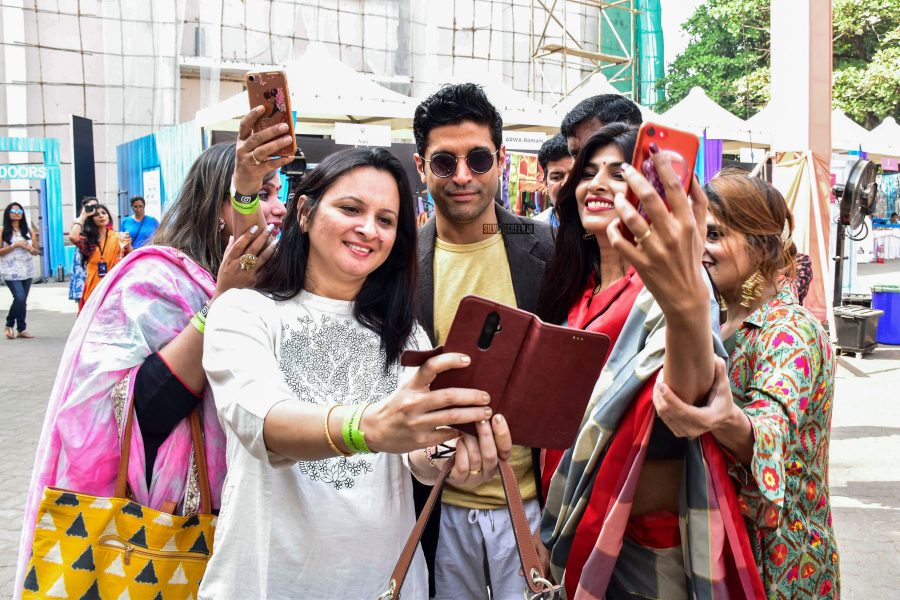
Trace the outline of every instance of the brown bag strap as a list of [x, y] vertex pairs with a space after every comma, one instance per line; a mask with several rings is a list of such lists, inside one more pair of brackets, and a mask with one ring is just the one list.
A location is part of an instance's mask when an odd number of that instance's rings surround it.
[[[546, 579], [535, 547], [515, 474], [506, 460], [499, 460], [499, 467], [520, 560], [528, 589], [536, 599], [548, 594], [552, 596], [558, 587], [553, 585]], [[440, 496], [447, 478], [455, 463], [454, 455], [443, 466], [429, 496], [392, 573], [388, 589], [377, 600], [399, 600], [402, 586], [426, 525]]]
[[[197, 467], [200, 492], [200, 500], [199, 513], [204, 514], [211, 514], [211, 497], [204, 443], [200, 418], [199, 406], [189, 416], [191, 435], [194, 454], [194, 462]], [[132, 394], [127, 401], [124, 418], [125, 425], [121, 443], [120, 460], [115, 489], [114, 497], [121, 498], [127, 498], [127, 480], [130, 455], [130, 448], [134, 415], [134, 399]]]

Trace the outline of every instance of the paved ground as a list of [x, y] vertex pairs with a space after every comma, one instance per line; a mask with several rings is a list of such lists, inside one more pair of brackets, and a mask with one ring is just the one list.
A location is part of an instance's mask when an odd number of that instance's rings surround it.
[[[840, 547], [844, 598], [865, 600], [897, 598], [900, 592], [900, 389], [900, 346], [884, 347], [864, 358], [840, 357], [831, 446], [831, 477], [834, 524]], [[34, 285], [29, 303], [29, 328], [38, 338], [34, 340], [0, 340], [0, 376], [4, 390], [0, 400], [0, 573], [0, 598], [11, 594], [23, 505], [45, 408], [68, 333], [75, 317], [74, 304], [65, 299], [67, 287], [60, 284]], [[861, 265], [860, 273], [867, 281], [900, 283], [900, 261], [895, 265]], [[4, 313], [11, 297], [5, 287], [0, 292], [0, 312]]]

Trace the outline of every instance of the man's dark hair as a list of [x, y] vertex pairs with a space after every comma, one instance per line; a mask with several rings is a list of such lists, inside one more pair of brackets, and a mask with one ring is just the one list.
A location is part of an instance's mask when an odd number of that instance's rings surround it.
[[558, 133], [543, 143], [538, 153], [538, 161], [546, 177], [549, 162], [559, 160], [570, 156], [565, 138], [562, 134]]
[[590, 119], [596, 119], [604, 125], [611, 123], [619, 122], [639, 126], [642, 122], [642, 115], [638, 106], [633, 101], [619, 94], [602, 94], [585, 99], [578, 103], [572, 110], [567, 113], [562, 122], [560, 130], [563, 137], [575, 136], [574, 129], [583, 122]]
[[554, 254], [547, 264], [538, 302], [537, 315], [547, 323], [563, 323], [571, 306], [583, 294], [585, 286], [592, 274], [600, 283], [600, 265], [602, 258], [597, 242], [593, 236], [588, 236], [580, 218], [576, 195], [576, 191], [595, 153], [608, 146], [615, 146], [621, 153], [625, 162], [631, 162], [638, 131], [636, 126], [615, 122], [604, 126], [592, 135], [579, 152], [571, 172], [558, 193], [556, 211], [560, 224], [556, 233]]
[[141, 196], [133, 196], [130, 200], [130, 204], [133, 208], [135, 202], [139, 201], [145, 204], [146, 204], [145, 199]]
[[425, 99], [415, 110], [413, 124], [413, 131], [418, 154], [424, 158], [429, 134], [433, 128], [448, 125], [454, 125], [465, 121], [469, 121], [488, 127], [496, 150], [502, 145], [502, 119], [498, 111], [490, 102], [481, 86], [471, 83], [445, 84], [439, 91]]

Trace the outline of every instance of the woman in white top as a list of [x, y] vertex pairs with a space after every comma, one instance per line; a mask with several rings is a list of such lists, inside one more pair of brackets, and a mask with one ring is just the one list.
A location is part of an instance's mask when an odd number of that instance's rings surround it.
[[[200, 589], [200, 598], [283, 598], [374, 599], [386, 590], [391, 572], [415, 521], [410, 471], [428, 484], [439, 474], [433, 457], [421, 449], [445, 442], [456, 443], [457, 463], [449, 479], [456, 485], [475, 486], [496, 474], [498, 455], [507, 458], [512, 445], [504, 418], [490, 413], [487, 394], [476, 390], [429, 391], [428, 386], [438, 372], [467, 366], [469, 358], [456, 353], [431, 358], [421, 369], [404, 372], [398, 361], [403, 349], [428, 347], [428, 339], [415, 323], [413, 301], [417, 265], [413, 197], [400, 162], [383, 149], [358, 149], [341, 151], [325, 159], [303, 182], [285, 217], [282, 236], [274, 255], [260, 271], [256, 290], [231, 290], [218, 299], [207, 320], [203, 361], [227, 438], [227, 474], [212, 556]], [[426, 567], [419, 550], [403, 588], [404, 598], [428, 598]], [[462, 436], [447, 425], [477, 422], [478, 437]]]
[[34, 276], [34, 267], [32, 257], [40, 253], [33, 240], [23, 207], [16, 202], [12, 202], [6, 208], [3, 214], [3, 226], [0, 235], [0, 274], [13, 296], [13, 302], [7, 315], [4, 332], [7, 339], [22, 338], [34, 338], [26, 329], [26, 305], [28, 293]]

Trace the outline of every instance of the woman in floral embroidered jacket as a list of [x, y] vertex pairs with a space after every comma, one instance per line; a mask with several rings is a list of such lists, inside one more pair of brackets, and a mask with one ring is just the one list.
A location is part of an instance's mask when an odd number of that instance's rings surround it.
[[721, 332], [730, 356], [730, 367], [718, 364], [715, 383], [706, 406], [689, 406], [659, 382], [653, 398], [660, 416], [676, 434], [691, 438], [710, 430], [731, 456], [731, 473], [740, 483], [740, 504], [748, 526], [752, 548], [769, 599], [839, 597], [839, 563], [829, 500], [828, 457], [835, 369], [833, 349], [820, 323], [800, 305], [789, 280], [794, 268], [793, 219], [781, 194], [770, 184], [739, 172], [724, 172], [706, 185], [709, 206], [703, 262], [720, 293], [719, 301], [729, 314]]

